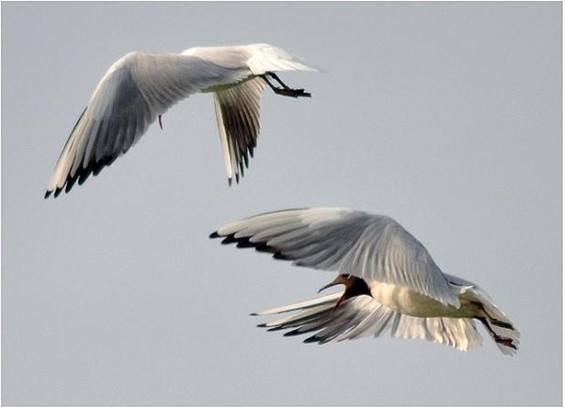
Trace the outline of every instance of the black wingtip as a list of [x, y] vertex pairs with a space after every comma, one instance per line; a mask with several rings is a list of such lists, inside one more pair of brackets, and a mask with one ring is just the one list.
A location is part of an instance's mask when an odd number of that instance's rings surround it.
[[287, 337], [291, 336], [295, 336], [303, 334], [303, 332], [302, 332], [297, 329], [290, 331], [283, 334], [283, 336]]
[[273, 254], [273, 258], [279, 260], [290, 260], [289, 258], [280, 252], [277, 252]]
[[228, 178], [228, 186], [231, 187], [232, 185], [232, 178], [230, 178], [232, 177]]
[[45, 199], [49, 198], [52, 192], [52, 191], [47, 190], [44, 195], [44, 199]]
[[321, 340], [319, 339], [315, 336], [312, 336], [303, 340], [304, 343], [321, 343]]
[[252, 246], [256, 249], [255, 250], [259, 252], [272, 253], [274, 252], [274, 249], [270, 246], [268, 245], [264, 242], [256, 242], [258, 243], [254, 243], [250, 246]]
[[236, 239], [235, 240], [234, 235], [230, 235], [226, 236], [221, 236], [223, 237], [222, 244], [227, 244], [238, 243], [238, 239]]
[[289, 257], [281, 253], [280, 249], [269, 245], [265, 242], [259, 241], [252, 241], [250, 236], [236, 237], [236, 234], [234, 233], [226, 235], [220, 235], [217, 230], [209, 235], [209, 238], [213, 239], [220, 238], [222, 239], [221, 244], [226, 245], [232, 244], [236, 244], [236, 248], [254, 248], [256, 251], [261, 252], [273, 254], [273, 258], [281, 260], [290, 260]]
[[237, 241], [236, 247], [239, 248], [257, 248], [257, 244], [251, 242], [249, 237], [242, 237], [244, 238], [235, 239], [233, 239]]

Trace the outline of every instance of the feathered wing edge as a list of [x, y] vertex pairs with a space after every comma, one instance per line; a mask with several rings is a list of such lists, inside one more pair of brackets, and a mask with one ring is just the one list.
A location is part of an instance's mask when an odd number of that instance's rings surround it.
[[426, 318], [407, 316], [392, 310], [381, 304], [371, 297], [363, 295], [347, 299], [335, 309], [336, 302], [344, 292], [339, 292], [328, 296], [318, 297], [302, 302], [264, 311], [253, 315], [266, 315], [290, 313], [288, 316], [259, 325], [271, 331], [292, 329], [284, 336], [292, 336], [315, 332], [303, 341], [307, 343], [315, 342], [321, 344], [334, 340], [338, 342], [368, 336], [378, 337], [389, 330], [393, 337], [422, 339], [447, 345], [462, 351], [473, 349], [482, 346], [482, 337], [479, 333], [472, 319], [462, 319], [438, 317]]
[[248, 168], [249, 156], [253, 157], [253, 153], [256, 146], [260, 130], [260, 99], [266, 84], [263, 79], [257, 77], [233, 87], [214, 92], [214, 102], [224, 160], [227, 174], [230, 185], [234, 176], [239, 183], [240, 174], [243, 178], [244, 168]]

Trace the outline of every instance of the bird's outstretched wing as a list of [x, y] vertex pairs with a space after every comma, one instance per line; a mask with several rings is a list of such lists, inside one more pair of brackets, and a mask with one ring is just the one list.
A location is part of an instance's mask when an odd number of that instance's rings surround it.
[[211, 234], [211, 238], [224, 237], [223, 243], [237, 243], [238, 247], [254, 247], [258, 250], [273, 253], [275, 258], [292, 260], [295, 265], [339, 272], [343, 274], [352, 274], [365, 280], [397, 284], [456, 307], [460, 305], [457, 291], [448, 281], [423, 245], [401, 226], [391, 218], [345, 208], [306, 208], [266, 213], [231, 223]]

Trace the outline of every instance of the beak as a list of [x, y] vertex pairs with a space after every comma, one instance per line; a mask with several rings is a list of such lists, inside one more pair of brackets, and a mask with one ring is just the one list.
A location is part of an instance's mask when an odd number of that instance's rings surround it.
[[341, 275], [338, 275], [333, 281], [319, 289], [318, 292], [318, 293], [322, 292], [322, 291], [339, 284], [345, 284]]

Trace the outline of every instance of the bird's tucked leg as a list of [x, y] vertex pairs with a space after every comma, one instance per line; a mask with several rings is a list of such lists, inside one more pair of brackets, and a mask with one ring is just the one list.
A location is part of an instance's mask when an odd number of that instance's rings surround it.
[[511, 330], [515, 330], [512, 324], [497, 319], [491, 316], [487, 311], [482, 303], [477, 302], [473, 302], [481, 311], [482, 313], [487, 319], [489, 323], [497, 326]]
[[[311, 94], [304, 91], [304, 89], [294, 89], [287, 86], [275, 73], [268, 72], [261, 77], [276, 94], [286, 96], [297, 98], [300, 97], [311, 97]], [[272, 78], [282, 86], [282, 88], [277, 87], [268, 80], [268, 76]]]
[[162, 131], [163, 128], [162, 123], [162, 117], [159, 113], [158, 118], [159, 125]]
[[491, 327], [488, 319], [484, 317], [476, 317], [479, 321], [483, 323], [487, 330], [491, 335], [495, 341], [495, 342], [516, 350], [517, 350], [516, 344], [515, 346], [512, 339], [512, 338], [501, 336], [495, 333], [493, 329]]

